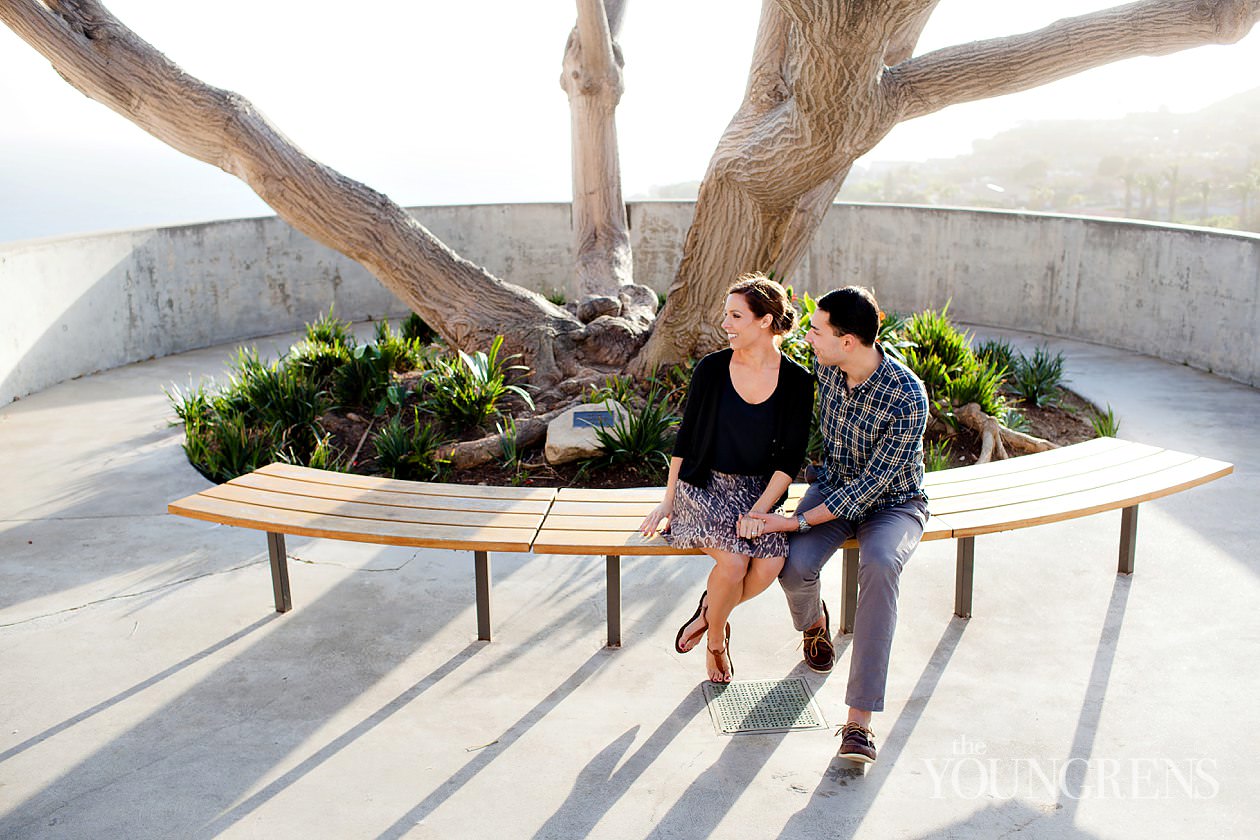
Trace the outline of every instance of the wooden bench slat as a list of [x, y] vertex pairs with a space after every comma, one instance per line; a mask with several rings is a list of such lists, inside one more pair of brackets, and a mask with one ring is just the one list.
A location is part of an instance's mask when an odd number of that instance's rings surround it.
[[548, 516], [545, 521], [545, 527], [549, 529], [562, 530], [621, 531], [627, 532], [636, 531], [644, 516], [626, 515], [606, 515], [596, 516], [559, 514]]
[[424, 525], [306, 513], [262, 507], [195, 494], [167, 505], [169, 512], [191, 518], [244, 528], [293, 535], [392, 545], [472, 550], [527, 552], [536, 532], [533, 528], [488, 528]]
[[1104, 487], [1056, 497], [1001, 507], [950, 514], [949, 519], [955, 525], [954, 537], [969, 537], [1077, 518], [1135, 505], [1175, 493], [1230, 474], [1234, 470], [1231, 464], [1211, 459], [1197, 458], [1151, 475], [1145, 475]]
[[607, 516], [615, 517], [619, 516], [628, 517], [637, 516], [640, 520], [655, 508], [659, 502], [650, 502], [600, 503], [558, 501], [552, 504], [548, 516], [557, 515], [602, 517]]
[[1154, 455], [1128, 463], [1115, 465], [1086, 473], [985, 492], [973, 493], [931, 501], [930, 507], [944, 514], [954, 514], [966, 511], [974, 511], [1060, 497], [1071, 498], [1088, 491], [1104, 491], [1108, 488], [1142, 477], [1149, 477], [1157, 484], [1159, 474], [1195, 459], [1193, 455], [1165, 450]]
[[543, 514], [532, 514], [451, 510], [437, 510], [336, 500], [268, 491], [229, 483], [202, 491], [201, 495], [235, 502], [285, 510], [375, 520], [424, 524], [481, 527], [538, 528], [543, 519]]
[[466, 485], [430, 482], [419, 482], [322, 470], [286, 464], [274, 463], [261, 468], [255, 472], [324, 484], [401, 493], [428, 495], [441, 495], [470, 498], [518, 499], [550, 501], [555, 495], [555, 488], [532, 488], [489, 485]]
[[569, 487], [559, 488], [556, 497], [556, 501], [581, 502], [608, 502], [657, 504], [663, 499], [665, 488], [660, 487], [622, 488], [577, 488]]
[[956, 481], [965, 481], [974, 478], [1035, 469], [1052, 464], [1087, 458], [1115, 449], [1145, 445], [1114, 438], [1096, 438], [1084, 442], [1041, 452], [993, 462], [952, 468], [927, 474], [931, 483], [937, 486]]
[[[932, 477], [942, 473], [928, 473], [925, 482], [925, 490], [934, 505], [937, 500], [968, 494], [984, 492], [1078, 475], [1089, 475], [1099, 470], [1142, 460], [1167, 451], [1156, 447], [1135, 444], [1131, 446], [1113, 448], [1090, 458], [1053, 461], [1034, 468], [1017, 471], [1003, 470], [975, 471], [972, 478], [962, 481], [955, 480], [941, 483], [933, 482]], [[984, 467], [1005, 464], [1007, 460], [977, 466]]]
[[231, 480], [226, 486], [237, 486], [288, 494], [348, 502], [358, 502], [409, 508], [423, 508], [438, 511], [476, 511], [542, 515], [548, 511], [551, 503], [545, 500], [460, 497], [375, 490], [298, 480], [266, 474], [250, 473]]

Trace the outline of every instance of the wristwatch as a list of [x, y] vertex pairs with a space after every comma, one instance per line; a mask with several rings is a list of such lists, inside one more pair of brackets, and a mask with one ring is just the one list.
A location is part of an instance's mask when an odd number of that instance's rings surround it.
[[804, 514], [798, 512], [796, 515], [797, 529], [797, 533], [804, 533], [809, 531], [812, 526], [807, 521]]

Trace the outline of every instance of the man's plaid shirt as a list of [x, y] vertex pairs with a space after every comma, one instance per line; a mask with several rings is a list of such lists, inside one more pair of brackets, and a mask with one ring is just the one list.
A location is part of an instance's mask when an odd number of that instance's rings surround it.
[[851, 392], [846, 392], [844, 372], [838, 367], [814, 364], [819, 387], [818, 398], [825, 452], [818, 482], [825, 505], [836, 517], [855, 521], [884, 508], [926, 496], [922, 488], [924, 473], [922, 441], [929, 415], [928, 403], [924, 386], [910, 369], [885, 354], [875, 372]]

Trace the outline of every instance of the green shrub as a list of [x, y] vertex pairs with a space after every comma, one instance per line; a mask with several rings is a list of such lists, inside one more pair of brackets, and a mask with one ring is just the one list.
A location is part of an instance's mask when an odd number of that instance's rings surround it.
[[376, 324], [375, 346], [381, 357], [383, 363], [390, 371], [403, 372], [414, 370], [421, 365], [422, 356], [419, 343], [400, 334], [392, 332], [389, 321], [383, 320]]
[[780, 348], [783, 353], [808, 370], [812, 370], [813, 360], [813, 351], [805, 339], [817, 307], [817, 301], [805, 292], [798, 298], [790, 287], [786, 290], [794, 303], [798, 304], [798, 322], [796, 327], [785, 335]]
[[294, 429], [313, 428], [316, 420], [327, 408], [325, 397], [317, 384], [283, 361], [262, 362], [255, 348], [240, 348], [229, 372], [228, 383], [220, 395], [252, 426], [277, 427], [284, 436]]
[[432, 480], [442, 477], [449, 463], [439, 457], [439, 449], [447, 442], [436, 425], [423, 422], [419, 409], [413, 409], [413, 423], [405, 424], [400, 415], [396, 415], [387, 422], [372, 440], [380, 467], [394, 478], [422, 480]]
[[1064, 358], [1062, 352], [1051, 355], [1046, 347], [1037, 347], [1031, 358], [1020, 354], [1016, 357], [1011, 384], [1014, 390], [1027, 405], [1038, 406], [1049, 404], [1058, 400], [1062, 384], [1066, 381], [1063, 370]]
[[1100, 437], [1117, 437], [1119, 430], [1119, 421], [1109, 403], [1105, 412], [1095, 412], [1091, 420], [1091, 425], [1096, 435]]
[[307, 462], [308, 467], [340, 472], [347, 472], [349, 466], [346, 462], [346, 453], [339, 449], [333, 442], [333, 435], [325, 434], [317, 439], [315, 446]]
[[600, 403], [611, 399], [629, 408], [633, 407], [637, 399], [637, 392], [634, 378], [627, 376], [606, 376], [603, 385], [598, 387], [592, 386], [587, 400], [592, 403]]
[[[914, 315], [906, 322], [903, 332], [905, 340], [912, 344], [917, 360], [932, 359], [944, 371], [946, 382], [971, 369], [976, 365], [975, 357], [970, 348], [968, 336], [956, 328], [947, 317], [948, 304], [939, 311], [927, 310]], [[910, 356], [908, 349], [906, 356], [908, 366]]]
[[976, 402], [986, 414], [1000, 417], [1005, 409], [1005, 401], [1001, 393], [1005, 369], [988, 365], [976, 364], [958, 375], [948, 382], [944, 390], [951, 406], [962, 406]]
[[948, 440], [942, 439], [927, 443], [924, 449], [924, 463], [926, 472], [933, 472], [949, 468], [953, 457], [952, 449]]
[[190, 462], [204, 475], [217, 482], [229, 480], [278, 459], [285, 452], [291, 460], [304, 462], [317, 447], [319, 436], [318, 418], [327, 408], [325, 393], [296, 367], [280, 362], [262, 363], [254, 349], [240, 348], [232, 365], [227, 382], [217, 389], [201, 385], [187, 391], [167, 391], [167, 397], [185, 430], [184, 450]]
[[904, 364], [912, 370], [923, 383], [931, 402], [937, 402], [948, 386], [950, 379], [950, 374], [944, 362], [928, 352], [912, 346], [904, 350]]
[[399, 382], [392, 382], [384, 391], [373, 411], [374, 416], [380, 417], [392, 409], [396, 411], [401, 409], [410, 391], [406, 384]]
[[906, 351], [912, 347], [913, 343], [906, 335], [906, 330], [908, 323], [906, 316], [896, 313], [886, 314], [881, 323], [877, 338], [886, 353], [895, 359], [904, 363]]
[[644, 407], [637, 413], [632, 411], [620, 419], [611, 427], [602, 426], [596, 429], [596, 437], [605, 454], [589, 461], [589, 465], [600, 469], [618, 466], [632, 466], [651, 472], [666, 472], [668, 468], [679, 418], [671, 412], [664, 392], [654, 387], [647, 395]]
[[331, 388], [333, 372], [349, 359], [349, 350], [344, 345], [306, 340], [295, 345], [291, 348], [285, 360], [286, 365], [298, 372], [319, 390], [327, 390]]
[[649, 392], [654, 391], [660, 391], [669, 410], [680, 414], [685, 403], [687, 390], [698, 360], [693, 358], [667, 368], [654, 370], [648, 379]]
[[190, 463], [209, 480], [221, 483], [253, 470], [275, 459], [271, 456], [282, 444], [276, 429], [269, 427], [251, 427], [240, 412], [234, 410], [229, 400], [213, 393], [200, 385], [185, 392], [175, 390], [165, 392], [184, 428], [185, 436], [183, 448]]
[[998, 417], [1000, 424], [1014, 431], [1023, 432], [1028, 432], [1030, 428], [1030, 424], [1022, 412], [1014, 408], [1006, 407]]
[[501, 403], [510, 395], [517, 395], [532, 409], [534, 403], [525, 388], [506, 382], [511, 372], [528, 370], [527, 366], [508, 364], [518, 356], [499, 358], [504, 336], [495, 337], [488, 352], [478, 351], [471, 355], [459, 350], [457, 359], [441, 358], [435, 359], [426, 373], [433, 387], [432, 393], [426, 400], [426, 408], [454, 429], [464, 431], [479, 427], [490, 417], [501, 415]]
[[976, 358], [982, 363], [1004, 370], [1007, 375], [1014, 370], [1015, 366], [1016, 353], [1010, 343], [1001, 339], [992, 339], [981, 343], [974, 351]]
[[350, 348], [345, 362], [332, 373], [332, 396], [339, 406], [375, 406], [383, 397], [392, 380], [389, 360], [372, 343]]
[[355, 340], [350, 330], [349, 322], [338, 319], [334, 316], [332, 306], [328, 312], [312, 323], [306, 325], [305, 331], [307, 343], [316, 344], [322, 344], [338, 346], [348, 349], [354, 347]]

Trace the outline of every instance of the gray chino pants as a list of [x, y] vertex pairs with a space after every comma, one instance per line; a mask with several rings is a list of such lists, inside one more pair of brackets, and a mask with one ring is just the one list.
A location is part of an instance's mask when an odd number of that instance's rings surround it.
[[[797, 631], [803, 631], [822, 617], [820, 573], [823, 566], [843, 543], [855, 534], [859, 542], [859, 591], [854, 626], [851, 663], [846, 698], [848, 706], [875, 712], [883, 710], [890, 650], [896, 624], [900, 574], [919, 543], [928, 518], [927, 504], [921, 498], [875, 512], [859, 522], [839, 518], [820, 524], [804, 534], [789, 534], [789, 554], [779, 578]], [[803, 512], [822, 503], [822, 496], [816, 485], [809, 488], [797, 509]]]

